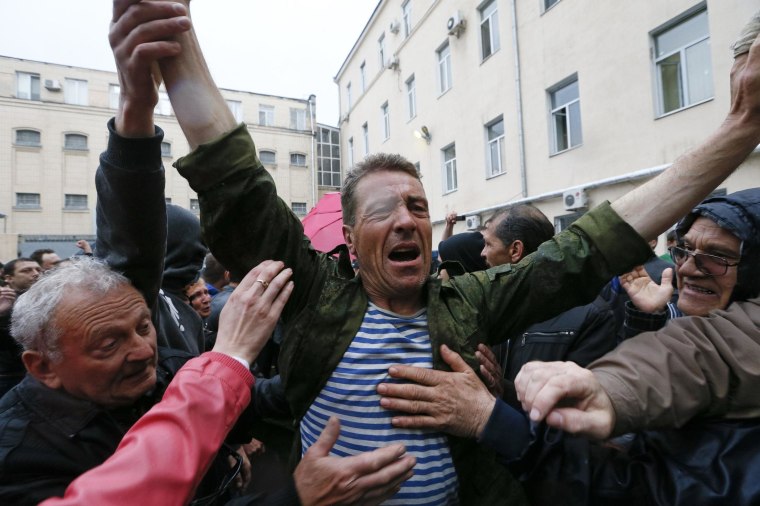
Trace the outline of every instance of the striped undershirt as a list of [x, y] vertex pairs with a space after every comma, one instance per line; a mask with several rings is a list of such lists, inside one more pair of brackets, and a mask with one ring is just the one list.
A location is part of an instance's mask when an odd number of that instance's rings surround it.
[[457, 491], [458, 483], [446, 437], [441, 433], [428, 430], [393, 428], [391, 418], [397, 413], [381, 408], [376, 388], [380, 382], [398, 382], [388, 376], [388, 368], [396, 363], [432, 369], [432, 353], [425, 309], [410, 318], [382, 310], [370, 302], [359, 331], [323, 389], [308, 410], [301, 422], [300, 429], [303, 453], [314, 443], [324, 428], [330, 416], [336, 416], [341, 422], [341, 434], [330, 454], [338, 456], [348, 456], [396, 443], [405, 444], [408, 453], [418, 458], [413, 477], [402, 485], [401, 490], [384, 505], [458, 505]]

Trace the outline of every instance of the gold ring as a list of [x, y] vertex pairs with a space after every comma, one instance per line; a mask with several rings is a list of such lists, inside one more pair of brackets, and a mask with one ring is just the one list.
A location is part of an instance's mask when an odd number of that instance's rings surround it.
[[261, 283], [261, 284], [265, 290], [269, 285], [270, 284], [266, 281], [262, 279], [258, 279], [254, 282], [257, 283]]

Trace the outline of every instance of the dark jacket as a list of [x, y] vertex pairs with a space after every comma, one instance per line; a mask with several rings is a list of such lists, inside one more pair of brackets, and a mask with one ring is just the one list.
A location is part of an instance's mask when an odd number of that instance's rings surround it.
[[[216, 258], [234, 274], [243, 274], [264, 259], [280, 259], [293, 269], [296, 286], [282, 316], [286, 326], [280, 365], [288, 399], [295, 416], [300, 420], [324, 385], [355, 336], [366, 311], [368, 298], [359, 278], [353, 278], [351, 266], [315, 251], [303, 234], [301, 223], [278, 197], [271, 177], [260, 163], [244, 124], [235, 130], [201, 146], [175, 164], [199, 195], [204, 238]], [[605, 204], [516, 265], [509, 265], [457, 277], [443, 283], [431, 278], [424, 288], [434, 368], [448, 369], [440, 355], [440, 344], [446, 344], [477, 368], [474, 352], [478, 343], [495, 343], [533, 323], [593, 299], [605, 281], [643, 261], [650, 251], [647, 244]], [[521, 493], [493, 455], [470, 440], [450, 437], [450, 448], [460, 482], [460, 499], [463, 504], [500, 504], [523, 501]]]

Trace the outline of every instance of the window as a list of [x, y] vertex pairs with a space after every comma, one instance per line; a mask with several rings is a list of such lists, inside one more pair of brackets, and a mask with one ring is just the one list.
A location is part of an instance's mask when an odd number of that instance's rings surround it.
[[452, 82], [450, 52], [450, 45], [447, 43], [437, 51], [438, 63], [438, 69], [439, 91], [442, 94], [452, 87]]
[[352, 106], [352, 100], [351, 83], [349, 82], [346, 87], [347, 105], [347, 110], [350, 110]]
[[352, 168], [354, 164], [354, 141], [353, 137], [352, 137], [348, 139], [348, 148], [347, 152], [348, 160], [348, 165], [351, 169]]
[[26, 146], [33, 146], [37, 147], [41, 146], [41, 136], [40, 132], [32, 130], [25, 129], [16, 130], [15, 141], [15, 145]]
[[360, 73], [361, 93], [364, 93], [366, 90], [366, 62], [363, 61], [360, 66]]
[[542, 0], [543, 2], [544, 11], [548, 10], [550, 8], [560, 1], [558, 0]]
[[88, 105], [88, 84], [86, 80], [82, 80], [66, 78], [64, 88], [64, 100], [66, 104], [81, 105], [85, 106]]
[[190, 210], [197, 213], [200, 212], [200, 207], [198, 198], [194, 199], [190, 198]]
[[413, 74], [406, 82], [407, 104], [407, 118], [410, 119], [414, 118], [416, 115], [416, 97], [415, 78]]
[[87, 136], [80, 134], [65, 134], [64, 141], [64, 149], [71, 150], [88, 150], [87, 140]]
[[704, 10], [653, 35], [658, 99], [658, 114], [665, 114], [711, 98], [713, 94], [713, 86], [707, 11]]
[[362, 130], [364, 145], [364, 154], [366, 157], [369, 153], [369, 142], [368, 125], [369, 124], [365, 123], [362, 126]]
[[234, 117], [236, 122], [240, 123], [244, 121], [243, 110], [241, 101], [229, 100], [225, 100], [226, 103], [231, 112]]
[[[319, 127], [317, 170], [318, 185], [324, 187], [330, 187], [339, 188], [341, 184], [341, 165], [340, 142], [340, 133], [338, 129], [326, 127]], [[349, 150], [353, 147], [349, 144]], [[354, 141], [349, 140], [350, 144]]]
[[564, 230], [568, 228], [572, 223], [576, 221], [585, 214], [585, 211], [581, 211], [573, 213], [554, 217], [554, 223], [555, 233], [559, 233]]
[[382, 124], [383, 132], [383, 139], [386, 140], [390, 137], [390, 128], [389, 109], [388, 102], [385, 102], [381, 107]]
[[172, 156], [171, 149], [171, 144], [168, 142], [161, 142], [161, 156], [164, 157], [170, 157]]
[[170, 101], [168, 95], [166, 91], [159, 91], [159, 96], [158, 101], [154, 109], [154, 114], [168, 116], [172, 114], [172, 110]]
[[499, 119], [486, 126], [486, 130], [488, 146], [487, 163], [487, 178], [501, 174], [505, 171], [504, 166], [504, 143], [504, 123], [502, 118]]
[[112, 109], [118, 109], [120, 100], [120, 85], [116, 84], [109, 84], [109, 107]]
[[79, 194], [65, 194], [64, 209], [71, 210], [71, 209], [78, 210], [83, 210], [88, 208], [88, 196]]
[[35, 100], [40, 101], [40, 78], [38, 74], [33, 74], [21, 72], [17, 72], [17, 91], [16, 95], [18, 99]]
[[498, 28], [498, 14], [496, 1], [493, 0], [480, 9], [481, 21], [481, 39], [482, 59], [484, 59], [500, 49], [500, 42]]
[[290, 156], [290, 163], [291, 165], [302, 166], [306, 166], [306, 156], [305, 154], [297, 153], [291, 153]]
[[382, 71], [385, 67], [387, 62], [386, 58], [385, 39], [385, 33], [383, 33], [378, 40], [378, 47], [379, 65]]
[[260, 104], [259, 107], [259, 125], [264, 126], [272, 126], [274, 123], [274, 107], [272, 106]]
[[167, 204], [171, 204], [172, 202], [172, 198], [168, 197], [165, 197], [165, 203]]
[[268, 164], [272, 165], [276, 163], [276, 153], [272, 151], [267, 150], [263, 150], [259, 152], [259, 158], [262, 164]]
[[40, 208], [40, 193], [16, 193], [16, 208]]
[[409, 36], [411, 32], [412, 28], [411, 11], [411, 0], [406, 0], [402, 5], [402, 21], [404, 32], [404, 36], [405, 38]]
[[298, 130], [306, 130], [306, 112], [304, 109], [300, 109], [290, 108], [290, 128]]
[[551, 153], [554, 154], [582, 144], [581, 118], [579, 96], [579, 90], [577, 78], [573, 77], [571, 81], [564, 84], [550, 92], [551, 110], [551, 124], [552, 138]]
[[294, 213], [295, 214], [300, 217], [305, 216], [307, 213], [307, 204], [304, 202], [292, 202], [291, 204], [291, 208]]
[[443, 156], [443, 169], [444, 193], [455, 191], [458, 187], [457, 178], [456, 153], [455, 145], [453, 144], [442, 150]]

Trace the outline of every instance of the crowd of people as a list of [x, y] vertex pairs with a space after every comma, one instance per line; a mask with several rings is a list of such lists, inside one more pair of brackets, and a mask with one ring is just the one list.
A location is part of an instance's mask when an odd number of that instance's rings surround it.
[[[428, 204], [416, 167], [400, 155], [370, 154], [346, 175], [341, 194], [345, 247], [334, 255], [318, 254], [304, 237], [300, 221], [281, 200], [245, 126], [236, 123], [207, 68], [190, 19], [189, 1], [115, 0], [109, 38], [119, 72], [121, 99], [97, 173], [97, 241], [84, 255], [63, 262], [51, 249], [6, 262], [0, 294], [0, 501], [4, 504], [412, 504], [416, 505], [619, 504], [760, 504], [760, 403], [756, 394], [760, 373], [760, 187], [708, 198], [760, 143], [760, 13], [734, 46], [731, 107], [724, 122], [700, 145], [677, 159], [668, 170], [613, 202], [600, 204], [558, 235], [542, 212], [530, 205], [514, 205], [492, 215], [482, 231], [453, 234], [456, 215], [446, 218], [439, 274], [430, 276], [434, 242]], [[162, 81], [192, 151], [174, 165], [200, 197], [201, 217], [165, 202], [160, 129], [152, 116]], [[250, 487], [251, 465], [268, 443], [260, 427], [272, 423], [292, 428], [292, 471], [276, 487]], [[668, 261], [656, 258], [649, 240], [672, 229]]]

